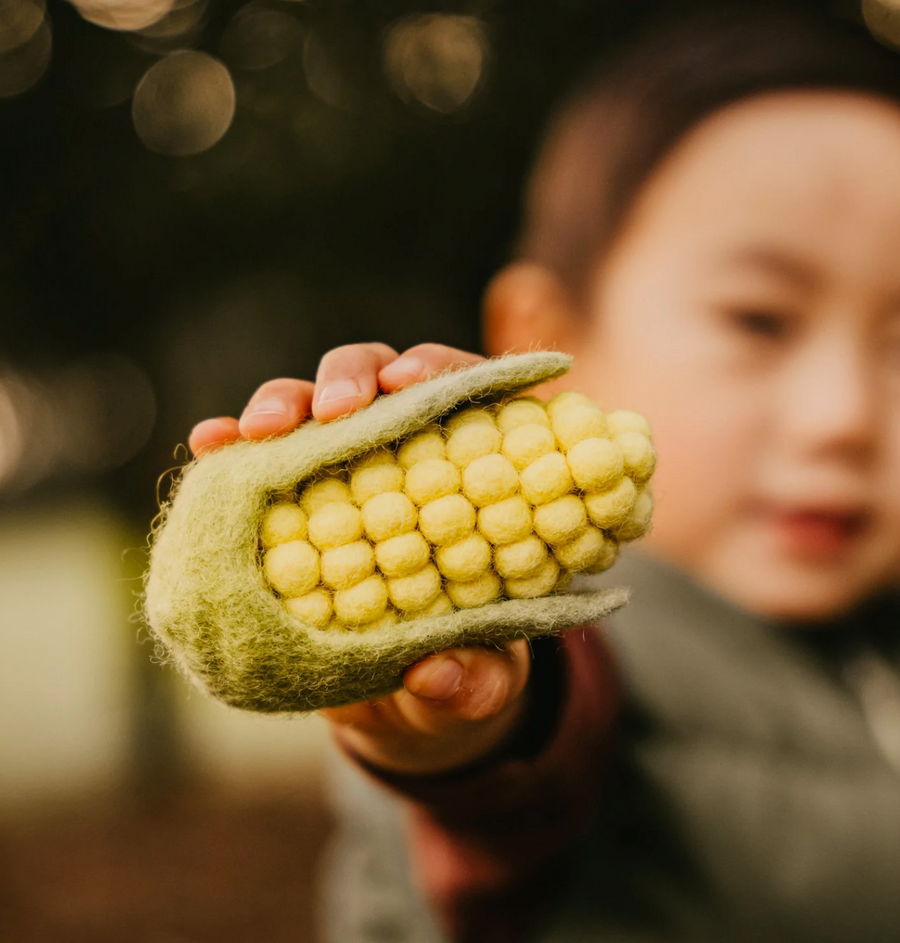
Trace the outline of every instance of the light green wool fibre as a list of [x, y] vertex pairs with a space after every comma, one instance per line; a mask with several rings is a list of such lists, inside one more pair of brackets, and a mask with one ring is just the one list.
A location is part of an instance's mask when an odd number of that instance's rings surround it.
[[404, 670], [425, 656], [451, 647], [542, 636], [601, 617], [626, 602], [626, 589], [557, 594], [535, 599], [513, 599], [361, 632], [312, 628], [293, 620], [266, 582], [260, 566], [258, 541], [261, 521], [274, 496], [288, 492], [323, 469], [404, 437], [463, 404], [496, 402], [568, 371], [572, 359], [560, 353], [538, 352], [497, 358], [469, 368], [452, 371], [384, 398], [344, 419], [326, 424], [309, 421], [288, 436], [257, 442], [239, 442], [197, 459], [184, 468], [173, 498], [162, 508], [145, 581], [144, 611], [147, 622], [182, 671], [202, 690], [230, 705], [243, 709], [270, 712], [303, 712], [381, 696], [399, 687]]

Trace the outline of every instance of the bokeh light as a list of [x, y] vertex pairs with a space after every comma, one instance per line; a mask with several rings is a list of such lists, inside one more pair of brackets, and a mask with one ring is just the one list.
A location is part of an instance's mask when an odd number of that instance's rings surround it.
[[176, 0], [164, 16], [138, 31], [138, 36], [151, 41], [147, 45], [160, 48], [164, 51], [171, 49], [173, 44], [182, 44], [198, 35], [205, 24], [205, 17], [209, 0]]
[[122, 31], [132, 31], [144, 29], [162, 19], [174, 7], [174, 0], [70, 0], [83, 18], [96, 25], [110, 29]]
[[445, 113], [457, 111], [470, 100], [482, 78], [488, 54], [487, 36], [482, 22], [474, 16], [427, 14], [402, 19], [393, 25], [385, 36], [384, 63], [387, 74], [395, 90], [406, 102], [413, 98], [431, 109]]
[[221, 62], [205, 53], [180, 50], [170, 54], [147, 71], [135, 90], [132, 110], [133, 120], [140, 139], [151, 151], [174, 156], [187, 156], [207, 150], [219, 141], [231, 125], [235, 111], [235, 90], [229, 71]]
[[866, 24], [875, 37], [884, 42], [900, 49], [900, 0], [862, 0], [862, 12]]
[[48, 17], [42, 0], [4, 0], [0, 6], [0, 98], [15, 97], [33, 87], [44, 74], [50, 62], [52, 50], [52, 35]]
[[335, 108], [345, 104], [345, 81], [334, 54], [322, 37], [316, 32], [310, 32], [305, 38], [303, 46], [303, 66], [309, 89], [320, 99]]
[[262, 0], [253, 0], [235, 13], [222, 35], [220, 49], [223, 59], [238, 68], [248, 70], [259, 70], [268, 68], [281, 62], [300, 46], [303, 40], [303, 30], [299, 21], [289, 13], [271, 7]]

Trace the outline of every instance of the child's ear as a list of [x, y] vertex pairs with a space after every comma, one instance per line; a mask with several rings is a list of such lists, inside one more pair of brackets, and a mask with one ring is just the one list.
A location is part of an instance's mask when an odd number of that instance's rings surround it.
[[572, 352], [577, 349], [582, 330], [581, 321], [568, 298], [565, 288], [554, 274], [539, 264], [528, 262], [516, 262], [503, 269], [492, 280], [485, 293], [483, 308], [485, 349], [489, 355], [517, 352], [524, 352], [538, 348]]

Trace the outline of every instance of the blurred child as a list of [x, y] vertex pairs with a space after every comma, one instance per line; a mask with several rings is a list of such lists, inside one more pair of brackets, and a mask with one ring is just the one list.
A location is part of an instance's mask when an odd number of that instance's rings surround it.
[[[387, 699], [328, 712], [343, 750], [402, 799], [389, 802], [376, 787], [352, 785], [354, 825], [338, 851], [329, 899], [334, 943], [437, 940], [480, 941], [900, 941], [900, 604], [894, 592], [900, 568], [900, 78], [893, 57], [850, 30], [761, 10], [709, 19], [645, 40], [572, 103], [553, 128], [532, 184], [520, 261], [496, 277], [486, 299], [487, 346], [493, 353], [550, 344], [577, 354], [568, 382], [610, 408], [633, 408], [650, 418], [660, 456], [654, 531], [608, 578], [634, 588], [633, 601], [600, 631], [590, 627], [502, 652], [468, 649], [435, 655], [407, 671], [404, 689]], [[194, 451], [286, 431], [308, 415], [329, 420], [472, 355], [426, 345], [399, 355], [382, 344], [334, 350], [323, 359], [316, 383], [276, 379], [257, 391], [240, 420], [210, 420], [193, 430]], [[407, 881], [407, 849], [418, 881]]]

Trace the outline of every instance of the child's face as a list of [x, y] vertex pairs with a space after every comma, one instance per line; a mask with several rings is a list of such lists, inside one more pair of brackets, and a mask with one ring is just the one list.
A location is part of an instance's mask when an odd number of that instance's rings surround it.
[[861, 96], [824, 92], [775, 93], [739, 103], [711, 117], [685, 138], [648, 182], [597, 278], [573, 381], [608, 406], [637, 409], [651, 420], [660, 457], [654, 492], [658, 505], [647, 550], [676, 563], [718, 593], [752, 611], [776, 618], [808, 620], [835, 615], [900, 575], [900, 108]]

